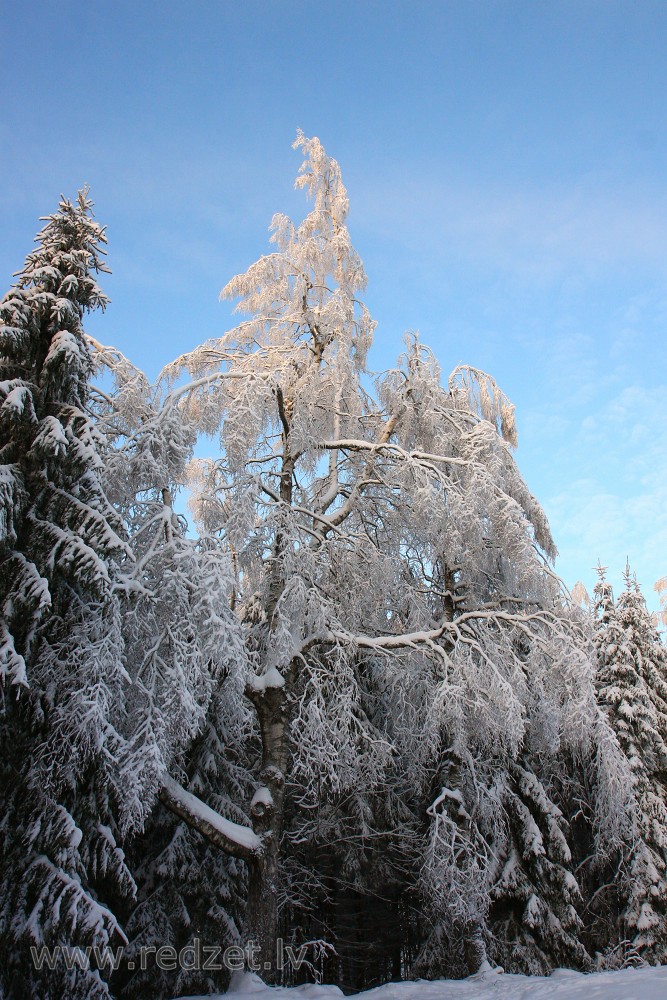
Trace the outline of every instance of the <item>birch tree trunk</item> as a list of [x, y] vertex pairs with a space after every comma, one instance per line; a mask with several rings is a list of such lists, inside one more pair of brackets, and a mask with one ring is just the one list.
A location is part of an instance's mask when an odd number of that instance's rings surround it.
[[248, 861], [248, 892], [245, 933], [246, 941], [253, 949], [252, 961], [260, 964], [263, 977], [268, 983], [276, 980], [276, 944], [278, 925], [278, 902], [280, 845], [284, 822], [285, 776], [287, 761], [287, 701], [285, 689], [268, 687], [260, 691], [249, 688], [246, 693], [256, 709], [262, 740], [262, 769], [260, 775], [261, 785], [252, 800], [250, 811], [254, 831], [262, 839], [264, 846], [262, 854]]

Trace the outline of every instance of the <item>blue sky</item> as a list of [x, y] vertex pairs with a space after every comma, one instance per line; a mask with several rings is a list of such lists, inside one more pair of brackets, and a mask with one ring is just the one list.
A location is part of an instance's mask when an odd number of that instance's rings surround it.
[[667, 572], [667, 3], [578, 0], [444, 0], [440, 2], [255, 0], [180, 2], [33, 2], [5, 4], [0, 22], [4, 49], [0, 80], [3, 116], [0, 152], [0, 272], [5, 288], [30, 248], [38, 217], [53, 209], [61, 192], [72, 196], [84, 182], [90, 183], [99, 220], [108, 225], [111, 307], [88, 328], [153, 374], [172, 357], [231, 325], [229, 306], [216, 298], [227, 280], [268, 250], [267, 227], [274, 211], [301, 216], [304, 199], [291, 188], [300, 157], [290, 149], [297, 127], [317, 136], [341, 164], [351, 200], [350, 229], [369, 276], [367, 302], [379, 324], [371, 363], [387, 368], [401, 349], [403, 331], [418, 328], [447, 371], [462, 361], [490, 371], [517, 406], [520, 468], [549, 516], [561, 555], [556, 567], [570, 586], [580, 577], [590, 589], [599, 557], [617, 585], [627, 555], [653, 608], [652, 582]]

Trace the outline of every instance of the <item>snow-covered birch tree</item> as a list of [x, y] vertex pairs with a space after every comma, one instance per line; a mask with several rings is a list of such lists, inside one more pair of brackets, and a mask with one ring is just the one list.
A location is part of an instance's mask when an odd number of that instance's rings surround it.
[[[591, 682], [577, 649], [561, 589], [548, 564], [555, 550], [543, 512], [522, 481], [510, 449], [515, 441], [513, 408], [488, 374], [460, 366], [444, 384], [435, 357], [412, 337], [397, 368], [376, 377], [373, 393], [365, 361], [375, 325], [359, 297], [367, 279], [346, 227], [348, 202], [339, 167], [318, 142], [299, 133], [296, 144], [306, 156], [296, 183], [313, 199], [313, 208], [299, 226], [280, 214], [271, 222], [275, 249], [222, 289], [246, 317], [227, 334], [181, 357], [164, 372], [183, 414], [201, 433], [219, 434], [220, 453], [192, 465], [193, 506], [201, 531], [224, 540], [234, 567], [233, 601], [243, 626], [250, 671], [245, 693], [254, 709], [263, 746], [250, 810], [255, 840], [227, 845], [249, 863], [248, 932], [270, 962], [276, 933], [286, 809], [312, 815], [327, 799], [352, 793], [361, 799], [383, 785], [397, 753], [428, 782], [437, 768], [495, 756], [502, 775], [531, 735], [536, 755], [584, 740], [595, 711]], [[439, 837], [432, 842], [438, 865], [464, 870], [458, 897], [444, 906], [462, 909], [461, 925], [478, 946], [483, 942], [490, 874], [488, 847], [479, 847], [475, 827], [460, 826], [461, 850], [442, 854]], [[364, 709], [364, 684], [370, 664], [410, 709], [410, 732], [395, 719], [383, 729]], [[561, 864], [567, 865], [556, 808], [546, 803], [546, 836]], [[529, 772], [519, 785], [525, 800], [542, 809], [543, 789]], [[551, 911], [530, 897], [522, 903], [528, 923]], [[485, 960], [482, 948], [471, 949], [473, 966]], [[467, 891], [478, 866], [480, 893]], [[191, 802], [190, 821], [197, 823], [197, 807]]]

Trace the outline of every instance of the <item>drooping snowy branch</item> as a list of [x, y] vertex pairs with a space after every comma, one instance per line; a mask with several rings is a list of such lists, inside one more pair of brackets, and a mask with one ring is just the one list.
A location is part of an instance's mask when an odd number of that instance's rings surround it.
[[262, 840], [249, 828], [225, 819], [191, 793], [184, 789], [172, 779], [168, 777], [160, 792], [160, 799], [164, 805], [183, 819], [207, 839], [230, 855], [248, 860], [259, 856], [262, 851]]

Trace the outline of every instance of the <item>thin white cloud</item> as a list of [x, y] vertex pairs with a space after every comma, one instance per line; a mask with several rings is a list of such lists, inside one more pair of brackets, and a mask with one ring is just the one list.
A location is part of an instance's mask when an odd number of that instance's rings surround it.
[[588, 455], [597, 458], [593, 474], [577, 478], [546, 500], [545, 505], [560, 552], [559, 570], [570, 586], [580, 577], [589, 588], [595, 581], [593, 569], [598, 559], [610, 567], [610, 578], [618, 586], [627, 557], [636, 573], [651, 607], [657, 609], [657, 598], [652, 589], [653, 583], [667, 572], [667, 422], [665, 418], [666, 385], [651, 388], [634, 385], [627, 387], [586, 418], [571, 443], [573, 470], [581, 469]]
[[476, 182], [451, 176], [403, 176], [393, 171], [355, 195], [354, 219], [418, 253], [474, 262], [517, 277], [547, 282], [568, 274], [575, 281], [577, 269], [584, 269], [586, 278], [620, 266], [654, 267], [663, 275], [667, 272], [667, 198], [663, 190], [640, 189], [636, 183], [625, 186], [602, 177], [586, 177], [570, 182], [518, 187], [517, 179], [504, 185], [487, 177], [479, 177]]

